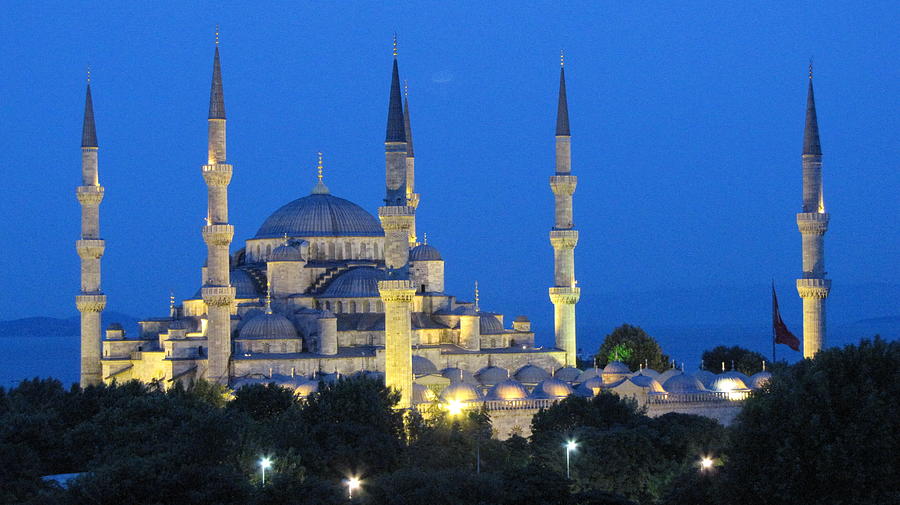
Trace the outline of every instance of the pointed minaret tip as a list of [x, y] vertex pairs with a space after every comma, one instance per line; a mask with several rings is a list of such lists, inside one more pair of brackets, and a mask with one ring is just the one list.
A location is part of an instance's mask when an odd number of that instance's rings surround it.
[[803, 155], [822, 155], [819, 134], [813, 87], [813, 67], [810, 60], [809, 71], [809, 78], [807, 102], [806, 117], [803, 142]]
[[97, 148], [98, 146], [92, 101], [91, 86], [91, 70], [88, 66], [84, 116], [83, 120], [82, 143], [81, 148]]
[[555, 136], [570, 136], [570, 134], [566, 88], [565, 77], [564, 58], [564, 54], [561, 50], [560, 59], [560, 78], [558, 104], [556, 130]]
[[210, 95], [209, 114], [208, 119], [226, 119], [223, 90], [219, 51], [219, 32], [217, 26], [216, 35], [216, 43], [215, 47], [213, 72]]
[[394, 40], [394, 54], [390, 92], [389, 103], [388, 117], [385, 142], [406, 142], [402, 94], [400, 82], [397, 55], [397, 42], [395, 33]]
[[410, 157], [414, 157], [413, 141], [411, 130], [410, 114], [408, 96], [408, 82], [404, 79], [404, 101], [403, 105], [404, 121], [404, 129], [407, 145], [407, 155]]

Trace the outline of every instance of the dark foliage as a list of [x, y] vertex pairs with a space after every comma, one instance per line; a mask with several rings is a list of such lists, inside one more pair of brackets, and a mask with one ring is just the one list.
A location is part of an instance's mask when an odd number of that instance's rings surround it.
[[762, 370], [762, 362], [766, 360], [766, 357], [759, 353], [737, 346], [728, 347], [726, 346], [718, 346], [712, 349], [704, 351], [702, 355], [702, 362], [705, 368], [716, 373], [720, 372], [723, 362], [727, 370], [731, 370], [733, 363], [733, 368], [738, 371], [747, 375], [752, 375]]
[[628, 365], [631, 370], [638, 370], [639, 366], [646, 363], [649, 368], [657, 370], [666, 370], [669, 366], [669, 357], [664, 354], [658, 343], [641, 328], [627, 324], [622, 324], [606, 336], [599, 350], [595, 356], [598, 366], [603, 367], [610, 361], [618, 360]]

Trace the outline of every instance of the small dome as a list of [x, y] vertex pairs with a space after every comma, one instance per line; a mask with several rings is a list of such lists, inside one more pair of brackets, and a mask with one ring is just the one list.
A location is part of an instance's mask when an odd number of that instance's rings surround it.
[[479, 313], [480, 333], [484, 335], [493, 334], [501, 334], [505, 331], [501, 323], [495, 315], [488, 313]]
[[610, 361], [603, 369], [603, 374], [630, 374], [631, 372], [630, 368], [626, 364], [619, 361]]
[[341, 274], [330, 282], [324, 292], [321, 296], [325, 298], [368, 297], [379, 297], [378, 284], [378, 280], [385, 280], [385, 271], [370, 267], [358, 267]]
[[466, 305], [464, 306], [460, 306], [452, 312], [456, 315], [465, 316], [476, 316], [478, 315], [474, 309], [470, 306]]
[[489, 366], [480, 370], [475, 374], [475, 378], [484, 386], [492, 386], [509, 378], [509, 374], [507, 370], [503, 368], [495, 366]]
[[759, 389], [766, 385], [772, 378], [772, 374], [768, 371], [760, 371], [750, 377], [750, 381], [746, 384], [753, 389]]
[[287, 244], [284, 244], [275, 248], [268, 259], [268, 261], [302, 261], [301, 253], [299, 248], [295, 246]]
[[439, 251], [433, 246], [426, 244], [421, 244], [410, 250], [409, 257], [409, 261], [443, 261]]
[[454, 382], [459, 381], [468, 383], [474, 385], [479, 385], [478, 380], [470, 372], [454, 367], [447, 367], [440, 372], [442, 376]]
[[661, 384], [665, 385], [665, 382], [672, 377], [679, 375], [683, 373], [682, 371], [676, 368], [670, 368], [659, 374], [659, 378], [658, 376], [657, 379]]
[[118, 322], [111, 322], [107, 327], [108, 330], [123, 330], [123, 326]]
[[651, 377], [659, 381], [660, 373], [655, 370], [648, 368], [642, 368], [640, 371], [641, 374]]
[[280, 238], [286, 234], [291, 237], [329, 237], [344, 236], [359, 237], [384, 235], [383, 229], [380, 223], [372, 214], [350, 201], [328, 194], [312, 194], [293, 201], [281, 207], [268, 217], [257, 232], [255, 238]]
[[432, 374], [437, 373], [437, 368], [431, 361], [424, 357], [416, 355], [412, 355], [412, 367], [414, 375], [419, 375]]
[[508, 379], [497, 384], [490, 389], [486, 398], [488, 400], [515, 400], [526, 399], [528, 396], [528, 391], [519, 381]]
[[531, 393], [534, 398], [563, 398], [569, 396], [573, 391], [569, 385], [557, 379], [552, 378], [548, 378], [538, 384]]
[[527, 316], [523, 315], [518, 315], [514, 320], [514, 322], [530, 322], [529, 318]]
[[588, 368], [581, 373], [575, 381], [579, 383], [583, 383], [590, 379], [594, 377], [599, 377], [598, 369], [592, 367]]
[[412, 399], [412, 403], [415, 404], [429, 403], [433, 402], [437, 399], [437, 395], [430, 389], [424, 385], [415, 383], [413, 383]]
[[571, 366], [567, 366], [559, 369], [554, 373], [554, 377], [565, 382], [577, 382], [578, 377], [581, 375], [582, 371], [576, 368]]
[[264, 313], [255, 316], [244, 324], [239, 333], [239, 338], [269, 339], [278, 338], [297, 338], [298, 334], [294, 326], [285, 316], [275, 313]]
[[707, 370], [699, 370], [693, 373], [693, 374], [704, 386], [708, 387], [715, 381], [717, 376], [713, 373]]
[[748, 389], [745, 383], [738, 378], [734, 377], [726, 377], [720, 374], [712, 383], [709, 388], [711, 390], [721, 392], [726, 392], [744, 390]]
[[735, 378], [741, 380], [745, 384], [749, 383], [750, 379], [747, 375], [735, 370], [729, 370], [731, 371], [724, 372], [718, 375], [718, 377], [722, 377]]
[[666, 392], [673, 393], [691, 393], [702, 392], [707, 390], [700, 381], [696, 378], [694, 376], [677, 371], [677, 375], [671, 377], [661, 384]]
[[665, 391], [661, 384], [656, 380], [649, 376], [641, 374], [637, 374], [629, 378], [632, 383], [640, 387], [645, 388], [649, 388], [649, 392], [654, 393], [664, 393]]
[[318, 392], [319, 382], [311, 379], [305, 378], [299, 381], [299, 385], [294, 389], [294, 395], [301, 397], [306, 397], [313, 393]]
[[592, 397], [605, 387], [609, 386], [605, 384], [599, 376], [595, 375], [582, 382], [576, 389], [576, 393], [582, 396]]
[[463, 403], [470, 402], [476, 402], [481, 401], [482, 396], [479, 390], [474, 386], [465, 382], [456, 381], [452, 383], [444, 389], [440, 396], [441, 400], [445, 402], [455, 401]]
[[550, 374], [546, 370], [531, 364], [527, 364], [514, 373], [514, 378], [519, 382], [527, 384], [537, 384], [545, 379], [550, 378]]

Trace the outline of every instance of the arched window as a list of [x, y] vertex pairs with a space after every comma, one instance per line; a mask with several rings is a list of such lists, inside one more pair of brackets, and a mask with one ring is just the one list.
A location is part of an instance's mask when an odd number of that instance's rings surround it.
[[364, 303], [364, 312], [367, 312], [365, 313], [371, 312], [371, 302], [368, 300], [367, 299]]
[[343, 305], [341, 301], [340, 300], [336, 302], [336, 313], [342, 313]]
[[380, 257], [379, 251], [379, 247], [377, 242], [376, 241], [373, 245], [373, 259], [379, 259]]
[[271, 255], [271, 245], [267, 245], [266, 248], [266, 255], [265, 259], [268, 260], [268, 259]]
[[377, 312], [381, 313], [384, 312], [384, 308], [383, 303], [382, 301], [378, 301], [377, 303], [376, 301], [377, 308]]
[[349, 304], [349, 311], [352, 315], [352, 313], [356, 313], [356, 305], [355, 301], [350, 301]]
[[270, 351], [270, 344], [268, 343], [264, 343], [263, 346], [263, 352], [265, 353], [269, 353]]
[[328, 301], [326, 301], [325, 304], [325, 309], [327, 310], [331, 310], [331, 303]]
[[328, 259], [335, 259], [337, 258], [336, 254], [336, 250], [335, 243], [331, 242], [328, 249], [329, 251]]
[[344, 255], [345, 259], [351, 259], [352, 257], [352, 248], [351, 244], [348, 240], [344, 245]]
[[288, 346], [286, 342], [284, 343], [282, 343], [281, 350], [283, 353], [287, 353], [288, 351]]

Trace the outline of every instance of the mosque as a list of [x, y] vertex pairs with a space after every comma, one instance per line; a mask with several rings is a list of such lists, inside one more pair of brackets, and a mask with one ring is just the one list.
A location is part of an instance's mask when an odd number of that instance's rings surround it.
[[[176, 304], [173, 297], [168, 316], [141, 320], [139, 335], [127, 335], [118, 323], [101, 329], [101, 314], [107, 302], [100, 285], [100, 269], [105, 243], [99, 232], [99, 209], [105, 190], [99, 183], [98, 150], [90, 83], [87, 87], [82, 139], [82, 184], [76, 192], [82, 211], [82, 234], [76, 245], [81, 261], [81, 291], [75, 301], [81, 316], [81, 386], [137, 379], [166, 386], [203, 379], [235, 388], [248, 383], [272, 382], [293, 388], [300, 396], [312, 393], [322, 382], [359, 374], [377, 377], [401, 393], [401, 409], [439, 402], [461, 408], [484, 404], [505, 435], [525, 429], [535, 411], [573, 393], [591, 396], [604, 389], [636, 397], [655, 414], [676, 410], [722, 417], [721, 412], [732, 412], [749, 391], [764, 384], [769, 372], [750, 378], [736, 372], [691, 374], [673, 368], [661, 374], [652, 370], [633, 371], [615, 361], [602, 370], [576, 368], [575, 308], [581, 294], [575, 280], [574, 251], [579, 238], [573, 222], [573, 198], [578, 178], [572, 174], [565, 69], [561, 61], [555, 134], [556, 166], [548, 181], [555, 197], [554, 224], [548, 235], [554, 251], [553, 282], [548, 295], [554, 307], [555, 338], [553, 347], [536, 347], [529, 319], [520, 315], [511, 320], [480, 307], [476, 284], [474, 301], [464, 301], [444, 291], [444, 260], [438, 248], [416, 234], [416, 212], [425, 199], [415, 191], [415, 161], [409, 102], [402, 89], [395, 40], [385, 141], [385, 198], [376, 215], [332, 192], [323, 179], [321, 154], [318, 165], [318, 181], [309, 193], [279, 207], [233, 252], [234, 229], [229, 222], [228, 192], [233, 170], [226, 155], [226, 113], [218, 41], [214, 54], [208, 121], [208, 160], [199, 168], [208, 190], [208, 213], [201, 233], [207, 248], [207, 260], [201, 269], [201, 286], [193, 297]], [[809, 108], [804, 153], [804, 184], [819, 184], [804, 194], [804, 214], [797, 216], [802, 232], [808, 221], [828, 224], [821, 201], [821, 163], [810, 80]], [[798, 284], [801, 294], [825, 286], [820, 262], [806, 247], [821, 249], [821, 241], [804, 234], [804, 278]], [[811, 297], [810, 313], [819, 346], [824, 332], [824, 298], [820, 289]], [[815, 153], [808, 157], [809, 134], [815, 129]]]

